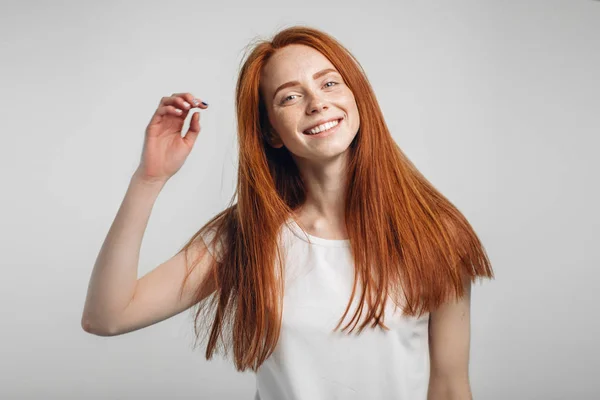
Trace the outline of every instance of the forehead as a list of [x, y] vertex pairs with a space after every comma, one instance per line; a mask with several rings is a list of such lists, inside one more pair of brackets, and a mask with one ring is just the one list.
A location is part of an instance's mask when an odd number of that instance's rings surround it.
[[276, 87], [291, 80], [300, 80], [307, 77], [311, 77], [314, 73], [326, 68], [335, 68], [333, 65], [323, 54], [311, 47], [303, 45], [289, 45], [276, 51], [263, 68], [261, 75], [261, 85], [268, 91], [275, 90]]

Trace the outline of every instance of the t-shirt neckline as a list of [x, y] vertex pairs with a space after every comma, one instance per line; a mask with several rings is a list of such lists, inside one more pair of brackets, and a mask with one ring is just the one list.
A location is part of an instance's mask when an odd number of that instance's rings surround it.
[[289, 218], [288, 222], [286, 225], [290, 228], [294, 235], [305, 242], [322, 246], [331, 247], [350, 247], [350, 239], [327, 239], [315, 236], [310, 234], [302, 229], [298, 224], [293, 218]]

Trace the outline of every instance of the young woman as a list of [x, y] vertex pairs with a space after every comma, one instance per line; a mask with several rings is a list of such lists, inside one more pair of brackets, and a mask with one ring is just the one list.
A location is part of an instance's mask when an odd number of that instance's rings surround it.
[[362, 67], [346, 48], [324, 32], [306, 27], [292, 27], [279, 32], [271, 41], [257, 42], [241, 68], [236, 90], [239, 152], [238, 180], [235, 194], [227, 208], [208, 221], [175, 256], [137, 280], [137, 267], [141, 242], [154, 202], [165, 183], [181, 168], [200, 131], [198, 112], [193, 115], [186, 137], [180, 135], [185, 116], [194, 106], [204, 110], [208, 106], [189, 93], [177, 93], [162, 99], [147, 128], [141, 161], [94, 266], [81, 325], [88, 332], [106, 336], [127, 333], [156, 323], [197, 305], [194, 329], [199, 339], [198, 324], [206, 327], [206, 359], [211, 359], [217, 347], [232, 351], [237, 370], [253, 369], [257, 377], [256, 399], [268, 400], [299, 399], [471, 399], [468, 370], [470, 339], [470, 290], [476, 278], [494, 278], [485, 250], [465, 217], [422, 176], [393, 140]]

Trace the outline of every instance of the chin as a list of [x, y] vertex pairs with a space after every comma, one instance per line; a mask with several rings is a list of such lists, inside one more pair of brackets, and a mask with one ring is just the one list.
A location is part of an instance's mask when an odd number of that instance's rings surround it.
[[346, 139], [339, 143], [330, 143], [320, 148], [315, 149], [310, 152], [310, 157], [315, 159], [324, 160], [331, 160], [347, 155], [350, 149], [350, 145], [353, 139], [353, 136], [350, 140]]

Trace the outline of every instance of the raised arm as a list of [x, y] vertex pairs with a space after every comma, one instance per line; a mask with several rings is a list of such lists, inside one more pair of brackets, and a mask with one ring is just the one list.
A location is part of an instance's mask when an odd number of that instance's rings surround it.
[[[184, 290], [184, 297], [179, 295], [187, 269], [184, 254], [180, 253], [138, 280], [138, 267], [141, 244], [153, 206], [160, 192], [170, 177], [180, 169], [191, 150], [200, 129], [198, 112], [191, 117], [189, 132], [181, 138], [183, 122], [192, 104], [199, 105], [198, 101], [189, 93], [179, 93], [162, 99], [147, 128], [140, 165], [133, 175], [124, 199], [99, 253], [91, 274], [81, 322], [84, 331], [101, 335], [113, 335], [141, 328], [165, 319], [192, 305], [193, 291], [208, 275], [208, 268], [212, 261], [211, 255], [207, 254], [191, 274]], [[200, 240], [192, 247], [192, 257], [205, 249], [204, 244]]]

